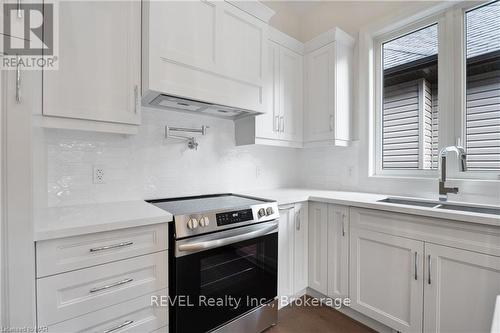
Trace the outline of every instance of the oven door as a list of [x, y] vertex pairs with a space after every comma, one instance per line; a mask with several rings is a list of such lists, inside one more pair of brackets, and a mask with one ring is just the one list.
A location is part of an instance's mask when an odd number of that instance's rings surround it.
[[277, 258], [278, 244], [277, 221], [272, 221], [180, 241], [176, 241], [174, 272], [173, 287], [170, 291], [175, 300], [175, 305], [171, 307], [170, 320], [174, 332], [204, 332], [212, 330], [263, 304], [273, 300], [277, 295]]

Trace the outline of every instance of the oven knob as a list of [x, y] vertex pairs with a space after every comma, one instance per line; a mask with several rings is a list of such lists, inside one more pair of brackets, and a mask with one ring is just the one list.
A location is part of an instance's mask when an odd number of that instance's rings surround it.
[[199, 225], [202, 227], [205, 227], [209, 225], [209, 221], [210, 222], [208, 217], [204, 216], [205, 217], [201, 217], [199, 221]]
[[266, 216], [266, 212], [264, 208], [260, 208], [262, 209], [259, 209], [258, 213], [258, 217], [261, 218], [265, 216]]
[[197, 228], [198, 226], [198, 222], [196, 218], [190, 218], [188, 222], [187, 221], [187, 225], [188, 229], [192, 230]]
[[274, 214], [274, 211], [272, 207], [268, 207], [266, 210], [266, 213], [268, 216]]

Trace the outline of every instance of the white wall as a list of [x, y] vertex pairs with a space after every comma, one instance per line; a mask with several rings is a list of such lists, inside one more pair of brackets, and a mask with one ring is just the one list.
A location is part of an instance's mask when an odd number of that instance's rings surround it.
[[428, 7], [435, 4], [437, 1], [323, 1], [316, 6], [312, 6], [301, 18], [300, 24], [301, 26], [301, 40], [306, 41], [336, 26], [349, 33], [355, 36], [361, 27], [373, 21], [385, 16], [405, 9], [411, 6], [418, 6], [422, 8]]
[[3, 79], [4, 81], [3, 73], [0, 73], [0, 327], [4, 327], [4, 303], [5, 299], [4, 294], [4, 257], [4, 247], [5, 243], [4, 238], [4, 217], [5, 219], [4, 210], [4, 128], [3, 130], [4, 122], [4, 106], [3, 102], [4, 100]]
[[[134, 199], [159, 198], [197, 195], [201, 193], [236, 192], [244, 190], [298, 185], [297, 169], [298, 155], [295, 149], [253, 146], [243, 147], [236, 147], [234, 141], [234, 125], [232, 121], [159, 110], [143, 110], [142, 121], [138, 135], [128, 136], [77, 131], [47, 129], [40, 131], [40, 139], [46, 143], [38, 146], [46, 152], [46, 189], [41, 184], [37, 198], [45, 202], [50, 206]], [[196, 127], [203, 125], [210, 126], [206, 137], [200, 137], [198, 151], [188, 150], [185, 143], [168, 144], [164, 138], [164, 128], [167, 124], [171, 126]], [[106, 184], [92, 184], [92, 166], [98, 164], [105, 168]], [[39, 154], [40, 165], [44, 165], [43, 154]]]

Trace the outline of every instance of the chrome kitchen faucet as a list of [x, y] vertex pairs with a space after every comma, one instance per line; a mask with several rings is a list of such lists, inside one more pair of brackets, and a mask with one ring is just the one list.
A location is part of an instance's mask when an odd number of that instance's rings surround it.
[[458, 187], [445, 187], [446, 177], [446, 161], [448, 152], [455, 152], [459, 159], [459, 163], [460, 171], [464, 172], [467, 170], [466, 161], [466, 152], [464, 148], [460, 146], [449, 146], [441, 149], [439, 155], [439, 169], [440, 173], [439, 182], [439, 201], [447, 201], [447, 197], [448, 193], [457, 194], [459, 190]]

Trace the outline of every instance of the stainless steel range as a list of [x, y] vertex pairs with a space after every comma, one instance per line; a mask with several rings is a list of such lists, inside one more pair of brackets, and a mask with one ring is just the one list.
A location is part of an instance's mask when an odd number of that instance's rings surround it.
[[277, 322], [277, 298], [278, 207], [275, 201], [232, 194], [218, 194], [205, 196], [155, 200], [149, 202], [173, 214], [174, 221], [169, 228], [170, 253], [169, 258], [169, 295], [173, 304], [169, 309], [169, 331], [178, 333], [211, 332], [230, 332], [255, 333], [260, 332]]

